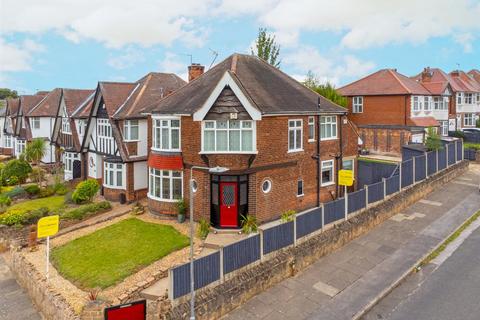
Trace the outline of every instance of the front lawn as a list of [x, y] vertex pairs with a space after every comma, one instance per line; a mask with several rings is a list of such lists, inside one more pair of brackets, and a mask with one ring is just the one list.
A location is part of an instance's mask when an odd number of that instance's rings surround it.
[[57, 210], [61, 209], [65, 204], [64, 196], [53, 196], [20, 202], [9, 207], [5, 212], [0, 214], [0, 224], [11, 225], [21, 225], [27, 223], [35, 223], [40, 217]]
[[189, 243], [189, 239], [171, 226], [148, 223], [135, 218], [130, 218], [104, 228], [86, 236], [76, 239], [62, 246], [53, 249], [51, 254], [53, 263], [61, 275], [83, 288], [106, 288], [119, 282], [143, 267], [147, 266], [172, 252], [186, 247]]

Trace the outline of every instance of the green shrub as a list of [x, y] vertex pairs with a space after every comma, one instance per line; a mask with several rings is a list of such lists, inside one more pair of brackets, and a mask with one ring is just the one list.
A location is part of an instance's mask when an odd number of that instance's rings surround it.
[[479, 151], [480, 149], [480, 143], [465, 143], [464, 145], [464, 149], [473, 149]]
[[36, 224], [40, 218], [47, 216], [49, 214], [49, 210], [47, 207], [43, 207], [38, 209], [37, 209], [29, 212], [24, 215], [23, 224]]
[[210, 230], [210, 223], [205, 218], [201, 218], [199, 222], [199, 227], [197, 231], [197, 236], [202, 239], [205, 239], [207, 236]]
[[19, 180], [17, 176], [11, 176], [10, 178], [6, 179], [6, 181], [7, 185], [12, 186], [18, 185], [19, 184]]
[[14, 159], [7, 162], [7, 163], [2, 171], [3, 177], [13, 186], [12, 179], [14, 177], [16, 177], [18, 182], [16, 183], [24, 183], [28, 176], [32, 172], [32, 168], [28, 162], [20, 159]]
[[46, 171], [44, 169], [37, 167], [33, 168], [32, 167], [32, 171], [29, 176], [32, 181], [38, 183], [40, 183], [45, 180]]
[[11, 198], [8, 196], [4, 195], [0, 195], [0, 206], [3, 207], [10, 206], [11, 204]]
[[242, 220], [242, 231], [244, 234], [248, 234], [252, 233], [257, 232], [258, 228], [257, 222], [255, 216], [251, 215], [243, 216], [244, 215], [241, 216]]
[[284, 212], [283, 212], [281, 216], [281, 220], [282, 222], [286, 222], [293, 221], [294, 218], [296, 214], [297, 213], [293, 210], [288, 210]]
[[55, 194], [60, 195], [66, 195], [69, 191], [66, 185], [62, 183], [58, 184], [55, 184], [54, 186]]
[[39, 198], [43, 198], [51, 196], [55, 194], [55, 190], [52, 186], [48, 186], [46, 187], [41, 189], [38, 195]]
[[26, 192], [23, 187], [19, 186], [18, 186], [16, 187], [15, 187], [11, 190], [3, 193], [4, 196], [7, 196], [11, 198], [16, 198], [21, 196], [25, 194]]
[[41, 191], [40, 187], [36, 184], [32, 184], [30, 185], [24, 186], [24, 189], [28, 194], [33, 195], [37, 195]]
[[62, 218], [67, 219], [75, 219], [79, 220], [83, 219], [100, 211], [111, 209], [111, 205], [110, 202], [106, 201], [102, 201], [102, 202], [83, 205], [78, 208], [74, 209], [63, 214], [62, 213]]
[[25, 216], [24, 212], [22, 212], [17, 210], [13, 210], [6, 213], [0, 215], [0, 224], [3, 224], [9, 226], [18, 225], [22, 225], [24, 221]]
[[77, 186], [75, 190], [72, 195], [72, 200], [77, 204], [91, 201], [98, 191], [100, 186], [99, 185], [96, 179], [89, 179], [88, 180], [80, 182]]
[[465, 135], [463, 131], [459, 130], [454, 131], [452, 134], [451, 132], [451, 136], [459, 138], [465, 139]]
[[70, 204], [74, 203], [73, 202], [72, 197], [72, 193], [74, 192], [70, 191], [68, 192], [64, 195], [64, 197], [65, 203]]
[[433, 151], [443, 149], [443, 145], [439, 136], [435, 128], [431, 127], [430, 126], [427, 130], [427, 137], [426, 142], [425, 144], [428, 150], [429, 151]]

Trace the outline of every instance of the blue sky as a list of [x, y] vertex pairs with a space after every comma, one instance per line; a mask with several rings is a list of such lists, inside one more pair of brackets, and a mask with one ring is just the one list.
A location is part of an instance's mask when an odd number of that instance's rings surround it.
[[405, 0], [401, 2], [378, 0], [296, 0], [203, 0], [180, 0], [175, 2], [163, 0], [140, 0], [136, 2], [123, 0], [84, 1], [54, 0], [0, 0], [0, 86], [15, 89], [22, 93], [31, 93], [37, 90], [50, 90], [56, 87], [83, 88], [94, 88], [99, 80], [134, 81], [151, 71], [173, 72], [185, 77], [191, 54], [194, 61], [209, 66], [213, 59], [212, 49], [219, 53], [216, 63], [234, 52], [249, 53], [259, 27], [265, 27], [276, 36], [281, 46], [281, 69], [298, 79], [303, 79], [308, 70], [312, 70], [321, 81], [330, 81], [340, 86], [381, 68], [395, 68], [407, 75], [417, 74], [426, 66], [439, 67], [448, 72], [459, 67], [465, 70], [480, 68], [480, 0]]

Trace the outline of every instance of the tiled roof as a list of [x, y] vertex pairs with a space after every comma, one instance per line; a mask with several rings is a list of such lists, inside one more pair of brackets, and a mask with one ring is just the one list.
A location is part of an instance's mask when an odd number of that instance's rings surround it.
[[473, 69], [469, 71], [468, 74], [469, 75], [474, 78], [477, 82], [478, 83], [480, 84], [480, 70], [476, 69]]
[[[316, 113], [320, 112], [343, 113], [345, 109], [307, 88], [297, 81], [281, 71], [262, 60], [252, 55], [233, 54], [202, 75], [163, 99], [145, 108], [145, 112], [172, 114], [192, 114], [202, 107], [224, 74], [228, 72], [237, 83], [247, 98], [263, 114], [305, 113], [309, 112]], [[320, 110], [317, 106], [320, 101]]]
[[96, 95], [92, 94], [83, 101], [78, 107], [71, 115], [72, 118], [83, 118], [81, 119], [87, 118], [90, 116], [90, 112], [93, 105], [94, 96]]
[[141, 86], [136, 88], [135, 92], [131, 95], [117, 111], [113, 117], [119, 119], [124, 118], [128, 118], [141, 117], [145, 108], [151, 105], [185, 85], [186, 85], [186, 82], [176, 75], [171, 73], [160, 73], [152, 72], [136, 82]]
[[109, 82], [99, 82], [99, 86], [107, 112], [110, 117], [114, 115], [119, 108], [129, 96], [137, 85], [136, 83], [131, 83]]
[[7, 99], [7, 109], [8, 107], [7, 115], [14, 116], [18, 115], [17, 114], [20, 103], [20, 98], [11, 98]]
[[393, 69], [382, 69], [352, 83], [338, 89], [338, 92], [345, 96], [366, 95], [407, 95], [412, 94], [429, 95], [430, 93], [423, 85], [414, 80], [399, 73]]
[[22, 105], [22, 108], [25, 116], [32, 117], [55, 117], [57, 113], [58, 107], [60, 102], [61, 92], [61, 88], [56, 88], [47, 94], [43, 100], [35, 106], [27, 111]]
[[442, 95], [445, 91], [447, 88], [449, 84], [449, 82], [445, 81], [441, 82], [423, 82], [422, 85], [433, 95]]
[[75, 110], [76, 111], [79, 108], [81, 104], [85, 102], [85, 100], [95, 91], [91, 89], [90, 90], [80, 89], [63, 89], [63, 95], [65, 103], [67, 113], [71, 116]]
[[458, 71], [453, 71], [449, 74], [452, 80], [452, 87], [454, 91], [473, 92], [480, 92], [480, 84], [475, 81], [474, 79], [469, 76], [463, 71], [460, 71], [456, 70]]
[[408, 120], [408, 125], [410, 125], [422, 127], [434, 127], [439, 126], [439, 122], [433, 117], [413, 117]]

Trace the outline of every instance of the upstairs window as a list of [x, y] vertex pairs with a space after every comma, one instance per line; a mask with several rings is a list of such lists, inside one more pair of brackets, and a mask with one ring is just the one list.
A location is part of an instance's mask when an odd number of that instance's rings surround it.
[[290, 152], [301, 151], [303, 150], [303, 122], [301, 119], [295, 120], [289, 120], [288, 123], [288, 151]]
[[477, 93], [476, 96], [476, 102], [479, 103], [480, 103], [480, 93]]
[[124, 124], [124, 137], [125, 141], [137, 141], [139, 137], [139, 124], [138, 120], [126, 120]]
[[34, 118], [31, 118], [31, 125], [33, 129], [40, 129], [40, 118], [36, 117], [32, 117]]
[[420, 97], [416, 96], [414, 96], [413, 99], [413, 111], [417, 112], [421, 110], [421, 106]]
[[457, 94], [457, 104], [462, 104], [462, 98], [463, 94], [460, 92], [458, 93]]
[[315, 117], [311, 116], [309, 117], [308, 118], [308, 140], [311, 141], [315, 141]]
[[473, 94], [471, 93], [465, 93], [464, 101], [466, 101], [463, 103], [468, 104], [473, 104]]
[[425, 96], [424, 99], [424, 111], [431, 111], [430, 98], [431, 97]]
[[62, 118], [62, 133], [67, 134], [71, 134], [71, 132], [70, 123], [68, 118]]
[[153, 119], [153, 149], [157, 150], [166, 151], [180, 151], [180, 119]]
[[322, 116], [321, 119], [321, 140], [327, 140], [336, 139], [337, 137], [337, 116]]
[[355, 113], [363, 113], [363, 97], [361, 96], [356, 96], [358, 97], [353, 97], [353, 103], [352, 112]]
[[232, 153], [253, 152], [255, 151], [254, 144], [255, 139], [254, 136], [254, 122], [250, 120], [245, 121], [235, 120], [230, 120], [212, 121], [208, 120], [203, 122], [203, 127], [202, 131], [203, 135], [202, 152], [223, 152]]
[[443, 108], [442, 106], [443, 102], [442, 98], [438, 97], [435, 97], [433, 98], [434, 110], [442, 110]]
[[78, 134], [82, 136], [85, 134], [86, 124], [86, 120], [81, 119], [81, 120], [78, 121]]
[[[112, 130], [108, 119], [98, 119], [97, 122], [97, 133], [98, 137], [110, 138], [113, 137], [112, 134]], [[69, 125], [68, 128], [70, 128]]]

